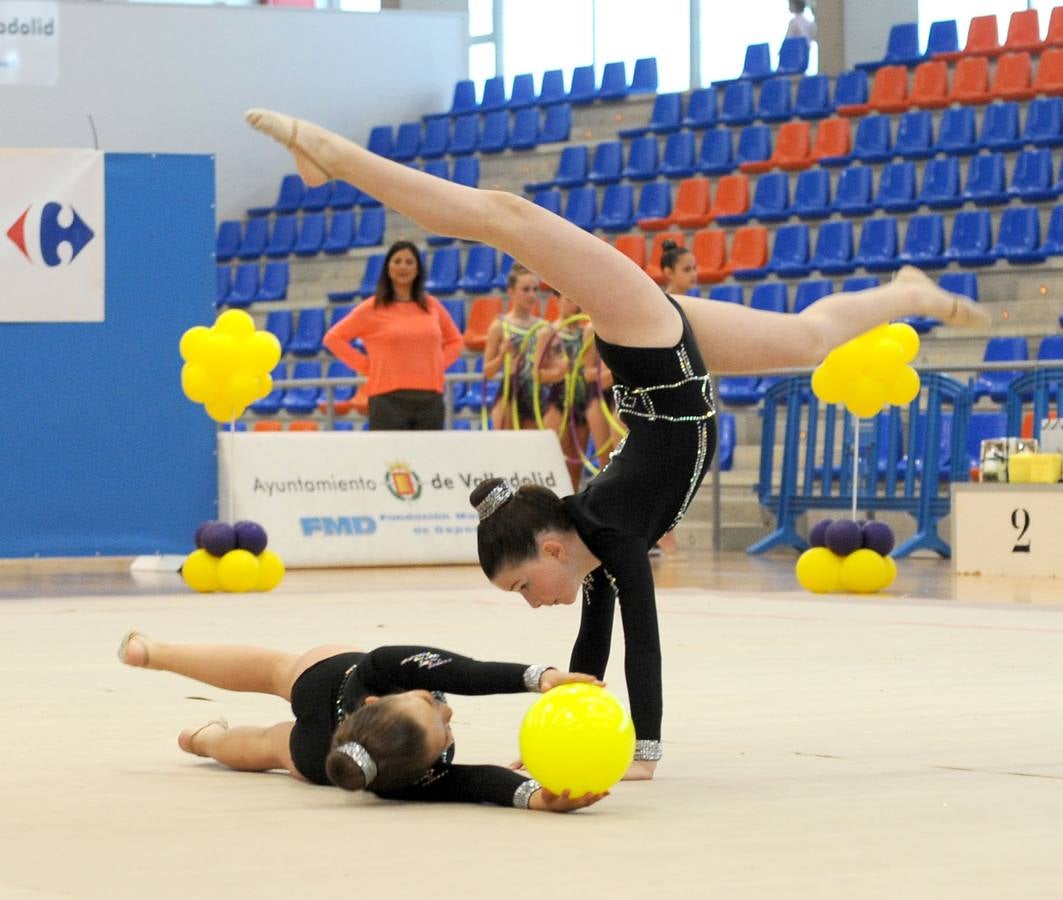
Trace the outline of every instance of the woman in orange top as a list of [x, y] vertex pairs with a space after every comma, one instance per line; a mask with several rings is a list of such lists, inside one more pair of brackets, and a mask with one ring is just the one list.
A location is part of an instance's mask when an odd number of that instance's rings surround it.
[[[425, 293], [423, 264], [417, 247], [409, 241], [397, 241], [389, 248], [374, 295], [361, 303], [327, 332], [323, 340], [324, 346], [353, 370], [367, 376], [370, 430], [439, 430], [445, 426], [444, 372], [462, 354], [462, 336], [447, 311], [435, 297]], [[366, 353], [351, 345], [360, 338], [366, 347]]]

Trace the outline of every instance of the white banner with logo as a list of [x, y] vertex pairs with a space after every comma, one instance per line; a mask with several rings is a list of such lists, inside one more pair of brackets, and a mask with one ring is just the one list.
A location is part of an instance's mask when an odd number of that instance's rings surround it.
[[0, 150], [0, 322], [100, 322], [104, 321], [105, 262], [104, 211], [104, 153], [93, 150]]
[[38, 2], [34, 0], [0, 0], [0, 85], [55, 85], [59, 78], [59, 35], [60, 7], [57, 2]]
[[505, 477], [514, 484], [541, 484], [563, 496], [571, 492], [571, 484], [556, 435], [550, 431], [488, 432], [433, 432], [219, 433], [219, 507], [224, 521], [254, 520], [264, 526], [269, 537], [269, 546], [291, 567], [402, 565], [477, 562], [476, 537], [477, 515], [467, 499], [475, 484], [489, 477]]

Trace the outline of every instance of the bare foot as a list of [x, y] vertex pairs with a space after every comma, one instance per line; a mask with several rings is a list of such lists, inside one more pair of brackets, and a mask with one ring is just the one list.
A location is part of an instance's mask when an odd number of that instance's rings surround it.
[[300, 129], [305, 133], [312, 127], [307, 123], [275, 111], [260, 109], [250, 109], [245, 114], [246, 121], [254, 128], [272, 137], [287, 148], [293, 155], [300, 175], [305, 183], [312, 187], [321, 185], [331, 180], [331, 176], [317, 163], [313, 159], [310, 152], [300, 141]]
[[220, 728], [223, 730], [227, 730], [229, 726], [227, 720], [223, 717], [218, 717], [196, 729], [186, 729], [180, 732], [178, 739], [178, 746], [184, 751], [191, 754], [199, 756], [208, 756], [209, 754], [203, 753], [195, 749], [195, 739], [209, 729], [214, 728]]
[[987, 327], [991, 321], [989, 313], [979, 304], [965, 297], [944, 290], [919, 269], [911, 266], [906, 266], [899, 270], [894, 279], [898, 282], [909, 284], [918, 290], [918, 298], [926, 307], [925, 315], [940, 319], [946, 324], [962, 327]]
[[135, 667], [148, 667], [151, 654], [151, 650], [154, 643], [150, 638], [135, 630], [131, 630], [123, 637], [117, 652], [118, 659], [124, 664]]

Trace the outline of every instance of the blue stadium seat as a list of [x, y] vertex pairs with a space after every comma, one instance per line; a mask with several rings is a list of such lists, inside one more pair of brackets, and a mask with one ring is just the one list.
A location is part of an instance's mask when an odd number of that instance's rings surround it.
[[925, 57], [930, 60], [938, 53], [955, 53], [960, 50], [956, 20], [943, 20], [934, 22], [930, 26]]
[[[313, 356], [321, 351], [321, 342], [325, 332], [325, 308], [307, 308], [300, 311], [293, 336], [288, 348], [289, 353], [299, 356]], [[305, 377], [297, 375], [292, 377]]]
[[357, 233], [352, 243], [352, 247], [360, 247], [377, 246], [383, 243], [386, 222], [385, 211], [382, 207], [363, 209], [359, 220]]
[[764, 222], [782, 221], [790, 217], [789, 176], [783, 172], [772, 172], [760, 176], [757, 181], [751, 206], [747, 214], [738, 216], [720, 216], [717, 220], [721, 225], [736, 224], [752, 218]]
[[954, 157], [948, 157], [928, 161], [924, 168], [922, 188], [919, 197], [919, 203], [932, 209], [948, 209], [961, 207], [964, 201], [960, 193], [960, 179], [958, 158]]
[[985, 107], [978, 145], [992, 151], [1011, 151], [1019, 149], [1023, 143], [1019, 130], [1018, 102], [995, 103]]
[[594, 228], [610, 232], [621, 233], [629, 230], [635, 226], [633, 186], [626, 184], [612, 184], [607, 187], [603, 195], [600, 213], [594, 224]]
[[759, 43], [747, 46], [742, 73], [739, 77], [743, 80], [758, 81], [768, 78], [773, 74], [770, 47], [768, 43]]
[[597, 215], [597, 196], [595, 188], [590, 187], [572, 189], [568, 194], [564, 212], [564, 217], [570, 222], [585, 230], [592, 231]]
[[900, 266], [897, 258], [898, 246], [898, 235], [896, 218], [888, 217], [868, 219], [864, 221], [858, 250], [854, 258], [854, 264], [873, 272], [892, 271]]
[[915, 164], [911, 162], [890, 163], [883, 168], [875, 201], [878, 207], [889, 212], [912, 212], [920, 206], [916, 196], [916, 179]]
[[259, 286], [259, 267], [257, 261], [237, 266], [226, 301], [227, 305], [234, 307], [245, 307], [249, 305], [255, 300]]
[[528, 107], [536, 104], [536, 98], [533, 73], [522, 73], [514, 76], [507, 105], [508, 109], [518, 109]]
[[245, 261], [256, 260], [263, 255], [266, 249], [267, 240], [269, 235], [269, 220], [265, 218], [254, 218], [247, 221], [241, 242], [236, 254], [237, 258]]
[[969, 106], [943, 109], [934, 151], [952, 155], [968, 155], [977, 152], [978, 147], [975, 137], [975, 124], [974, 109]]
[[717, 444], [716, 453], [721, 471], [729, 471], [733, 468], [734, 460], [734, 450], [737, 442], [736, 435], [736, 420], [733, 414], [721, 411], [718, 415], [717, 428]]
[[772, 252], [767, 268], [771, 272], [782, 278], [796, 278], [805, 276], [812, 270], [809, 263], [810, 249], [810, 238], [808, 225], [802, 223], [783, 226], [776, 231]]
[[[335, 360], [329, 364], [326, 375], [327, 378], [349, 378], [356, 377], [356, 373], [351, 370], [346, 364], [339, 360]], [[353, 398], [357, 388], [353, 385], [332, 387], [332, 398], [334, 403], [349, 403]], [[334, 422], [333, 430], [347, 430], [338, 426], [353, 424], [348, 422]], [[327, 398], [327, 391], [323, 389], [321, 393], [320, 402], [324, 403]]]
[[306, 191], [306, 187], [301, 177], [297, 174], [287, 175], [282, 179], [276, 203], [271, 211], [279, 215], [295, 213], [301, 208]]
[[[648, 125], [646, 130], [658, 134], [669, 134], [679, 130], [682, 120], [682, 93], [666, 93], [658, 95], [655, 99]], [[625, 136], [624, 132], [621, 132], [621, 137]], [[641, 136], [636, 134], [631, 136]]]
[[1007, 437], [1007, 417], [1005, 412], [982, 412], [970, 413], [967, 426], [965, 444], [968, 469], [978, 468], [981, 463], [981, 441]]
[[1011, 196], [1028, 203], [1054, 199], [1057, 195], [1053, 174], [1052, 151], [1046, 148], [1024, 151], [1017, 156], [1013, 171], [1012, 180], [1008, 191]]
[[449, 116], [457, 116], [467, 114], [475, 111], [477, 107], [475, 84], [471, 80], [465, 79], [456, 82], [449, 112]]
[[[717, 394], [722, 403], [728, 406], [750, 406], [759, 403], [764, 393], [760, 388], [761, 378], [754, 376], [729, 376], [719, 378], [717, 386]], [[719, 426], [723, 416], [728, 414], [720, 411], [717, 415], [717, 440], [719, 445]], [[721, 470], [723, 460], [721, 455]]]
[[506, 253], [503, 253], [498, 268], [498, 273], [494, 285], [495, 289], [504, 290], [507, 288], [508, 276], [512, 268], [514, 262], [513, 257]]
[[1005, 185], [1004, 157], [1000, 152], [986, 155], [977, 155], [971, 159], [964, 195], [965, 200], [983, 206], [1007, 203], [1009, 198]]
[[826, 169], [814, 168], [802, 172], [798, 175], [794, 191], [793, 202], [790, 209], [791, 214], [796, 214], [800, 219], [809, 220], [827, 218], [832, 214], [830, 191], [830, 175]]
[[656, 137], [652, 136], [634, 139], [629, 147], [627, 164], [622, 172], [623, 177], [633, 180], [642, 181], [656, 178], [658, 174], [658, 145]]
[[813, 279], [804, 281], [796, 287], [794, 301], [794, 314], [800, 313], [819, 300], [833, 293], [833, 286], [831, 281], [824, 279]]
[[371, 128], [367, 143], [367, 148], [369, 151], [387, 158], [391, 158], [394, 147], [394, 133], [391, 125], [380, 125]]
[[1023, 140], [1024, 144], [1031, 144], [1037, 147], [1054, 147], [1063, 144], [1063, 98], [1058, 97], [1039, 98], [1030, 102], [1027, 108]]
[[495, 76], [485, 80], [482, 97], [478, 108], [480, 112], [489, 112], [504, 109], [507, 105], [505, 93], [504, 76]]
[[219, 223], [215, 252], [217, 262], [229, 262], [237, 255], [242, 241], [241, 222], [233, 220], [224, 220]]
[[474, 153], [478, 147], [480, 139], [480, 115], [465, 115], [455, 120], [453, 133], [448, 144], [447, 151], [450, 155], [459, 156]]
[[355, 290], [333, 291], [327, 292], [326, 297], [330, 303], [350, 304], [359, 297], [359, 292], [356, 288]]
[[840, 174], [835, 192], [834, 209], [843, 215], [858, 217], [870, 215], [874, 210], [872, 199], [872, 169], [868, 166], [853, 166], [843, 170]]
[[572, 74], [570, 87], [565, 98], [567, 102], [578, 105], [593, 103], [597, 95], [597, 87], [593, 65], [574, 67]]
[[509, 139], [509, 148], [516, 150], [533, 149], [539, 142], [540, 113], [537, 107], [532, 107], [519, 110], [515, 114], [512, 128]]
[[275, 310], [268, 313], [264, 329], [276, 337], [281, 347], [285, 353], [292, 337], [292, 312], [288, 310]]
[[[494, 154], [504, 151], [509, 146], [509, 121], [510, 117], [508, 111], [499, 111], [485, 115], [478, 150], [482, 153]], [[535, 108], [521, 108], [521, 112], [531, 109], [537, 123], [538, 113]]]
[[566, 142], [570, 139], [572, 124], [572, 109], [570, 104], [557, 104], [547, 108], [539, 138], [540, 143], [549, 143]]
[[477, 156], [463, 156], [454, 160], [452, 179], [454, 183], [470, 187], [478, 187], [480, 179], [480, 163]]
[[[456, 404], [456, 408], [478, 412], [485, 403], [484, 390], [485, 386], [483, 380], [477, 380], [468, 383], [460, 403]], [[493, 405], [500, 389], [500, 380], [493, 380], [486, 383], [486, 405], [489, 407]], [[473, 373], [482, 375], [483, 367], [483, 357], [479, 356], [473, 368]]]
[[742, 129], [739, 136], [736, 154], [736, 162], [740, 169], [743, 164], [765, 162], [770, 158], [772, 151], [772, 141], [770, 127], [765, 125], [749, 125]]
[[955, 272], [943, 274], [939, 280], [939, 284], [944, 290], [964, 296], [977, 302], [979, 298], [977, 276], [972, 272]]
[[893, 149], [895, 154], [907, 159], [920, 159], [929, 158], [934, 155], [933, 142], [933, 122], [932, 113], [927, 110], [909, 111], [901, 116], [898, 123], [897, 137]]
[[450, 118], [439, 118], [429, 120], [425, 125], [424, 133], [416, 154], [423, 159], [433, 159], [441, 157], [446, 153], [450, 142]]
[[[451, 388], [451, 396], [453, 403], [453, 407], [455, 411], [459, 410], [470, 382], [454, 382]], [[445, 374], [457, 374], [464, 375], [468, 374], [467, 361], [464, 357], [459, 357], [445, 370]]]
[[881, 285], [881, 281], [878, 277], [872, 276], [856, 276], [845, 279], [841, 287], [842, 292], [853, 293], [871, 289]]
[[321, 251], [321, 246], [325, 241], [325, 218], [323, 213], [308, 213], [303, 219], [299, 226], [299, 235], [291, 250], [297, 256], [317, 256]]
[[733, 142], [731, 132], [728, 128], [707, 129], [704, 133], [698, 159], [698, 168], [700, 172], [712, 175], [723, 175], [731, 173], [736, 166], [733, 151]]
[[1055, 206], [1051, 213], [1044, 243], [1041, 248], [1041, 252], [1048, 256], [1063, 255], [1063, 206]]
[[[321, 388], [317, 386], [287, 388], [280, 401], [280, 406], [290, 413], [308, 414], [316, 410], [317, 405], [321, 398]], [[292, 380], [313, 380], [322, 378], [322, 364], [318, 362], [303, 361], [295, 364], [292, 373]]]
[[689, 98], [686, 112], [682, 119], [682, 127], [696, 129], [704, 129], [717, 124], [717, 89], [712, 86], [693, 90]]
[[363, 191], [359, 191], [358, 202], [358, 206], [362, 208], [370, 208], [381, 207], [382, 205], [379, 200], [367, 194]]
[[948, 259], [945, 253], [945, 234], [943, 217], [939, 214], [924, 214], [913, 216], [909, 219], [906, 231], [904, 244], [899, 257], [902, 263], [913, 265], [925, 269], [941, 268], [947, 265]]
[[788, 313], [788, 290], [785, 284], [778, 282], [765, 282], [754, 287], [750, 299], [750, 307], [757, 310], [781, 313]]
[[475, 245], [469, 249], [463, 274], [457, 284], [458, 289], [468, 294], [481, 294], [489, 292], [492, 288], [496, 273], [496, 253], [493, 247], [483, 245]]
[[[587, 182], [589, 153], [586, 145], [565, 146], [560, 155], [556, 174], [551, 184], [563, 188], [583, 186]], [[549, 187], [550, 183], [543, 186]]]
[[565, 101], [564, 77], [562, 69], [553, 69], [543, 72], [538, 100], [538, 106], [546, 106]]
[[329, 255], [338, 255], [346, 253], [351, 246], [355, 236], [355, 215], [353, 211], [334, 212], [329, 225], [328, 234], [322, 246], [323, 251]]
[[231, 268], [227, 265], [218, 265], [216, 268], [216, 276], [215, 307], [219, 307], [227, 300], [232, 284], [232, 275]]
[[779, 76], [788, 76], [803, 75], [807, 70], [809, 64], [810, 48], [809, 41], [803, 37], [785, 38], [780, 47], [775, 74]]
[[854, 243], [852, 222], [845, 220], [833, 220], [824, 223], [819, 227], [814, 255], [809, 263], [813, 269], [829, 275], [846, 274], [854, 271], [853, 255]]
[[626, 97], [628, 93], [628, 88], [625, 63], [621, 61], [605, 63], [602, 73], [602, 80], [597, 92], [597, 99], [604, 101], [620, 100]]
[[671, 197], [669, 184], [662, 182], [646, 182], [641, 190], [635, 216], [636, 221], [647, 219], [657, 219], [669, 217], [671, 210]]
[[[1063, 335], [1046, 335], [1041, 339], [1036, 357], [1038, 361], [1058, 362], [1063, 360]], [[1063, 383], [1057, 380], [1049, 383], [1049, 395], [1052, 400], [1058, 400]]]
[[1025, 264], [1042, 263], [1047, 257], [1041, 250], [1041, 243], [1039, 214], [1036, 207], [1024, 206], [1005, 209], [1000, 220], [997, 243], [993, 250], [999, 258], [1005, 258], [1012, 264]]
[[725, 89], [718, 118], [721, 123], [728, 125], [747, 125], [755, 120], [754, 102], [754, 93], [752, 84], [747, 81], [740, 81], [729, 84]]
[[855, 160], [872, 163], [889, 161], [893, 155], [890, 131], [891, 116], [873, 114], [863, 118], [858, 125], [854, 139], [851, 157]]
[[744, 291], [741, 285], [715, 285], [709, 290], [708, 299], [723, 302], [734, 303], [740, 305], [744, 305]]
[[561, 192], [557, 190], [545, 190], [537, 192], [534, 196], [533, 202], [537, 205], [557, 215], [561, 215]]
[[[273, 415], [279, 411], [282, 399], [285, 393], [285, 389], [275, 389], [266, 396], [252, 403], [249, 408], [257, 415]], [[286, 380], [288, 376], [287, 366], [283, 363], [279, 363], [270, 374], [273, 382]]]
[[331, 200], [333, 183], [330, 181], [316, 187], [308, 188], [305, 192], [301, 206], [302, 212], [319, 212], [323, 211], [329, 207]]
[[[449, 298], [440, 301], [443, 306], [459, 331], [464, 331], [466, 323], [466, 309], [465, 300], [461, 298]], [[492, 284], [489, 289], [493, 288], [493, 281]]]
[[360, 191], [346, 181], [338, 180], [333, 182], [333, 188], [331, 200], [329, 205], [332, 210], [349, 210], [356, 206], [358, 202]]
[[460, 272], [460, 249], [447, 247], [436, 250], [433, 255], [428, 277], [425, 282], [425, 290], [430, 293], [442, 296], [455, 293]]
[[919, 62], [924, 58], [919, 46], [918, 23], [897, 23], [890, 28], [886, 52], [883, 58], [877, 61], [858, 63], [859, 68], [867, 70], [874, 70], [880, 67], [890, 65], [902, 65], [909, 66]]
[[948, 253], [949, 258], [963, 266], [974, 266], [991, 265], [997, 260], [993, 248], [990, 214], [987, 210], [975, 210], [958, 212], [953, 222]]
[[418, 121], [399, 124], [391, 158], [396, 161], [405, 162], [413, 160], [416, 156], [421, 142], [421, 125]]
[[629, 94], [655, 93], [658, 89], [658, 71], [656, 57], [644, 57], [635, 60], [631, 84], [629, 90]]
[[695, 170], [695, 134], [690, 131], [672, 133], [667, 137], [660, 167], [660, 174], [669, 178], [684, 178], [694, 174]]
[[[1024, 362], [1029, 360], [1027, 343], [1025, 337], [993, 337], [988, 340], [983, 358], [985, 362]], [[1008, 386], [1020, 373], [1014, 370], [984, 371], [973, 384], [973, 396], [976, 401], [988, 395], [994, 402], [1001, 403], [1006, 399]]]
[[265, 264], [260, 284], [255, 299], [259, 301], [279, 301], [286, 300], [290, 277], [289, 266], [288, 262], [273, 261]]
[[826, 75], [805, 75], [798, 83], [794, 108], [794, 113], [798, 118], [807, 119], [818, 119], [828, 117], [833, 111], [833, 105], [830, 99], [830, 81]]
[[333, 327], [345, 318], [353, 309], [353, 304], [344, 304], [339, 306], [334, 307], [329, 310], [328, 319], [328, 328]]
[[833, 106], [836, 110], [843, 107], [864, 104], [868, 102], [868, 84], [867, 73], [861, 70], [852, 70], [840, 73], [835, 80]]
[[790, 119], [793, 114], [791, 102], [791, 81], [789, 77], [772, 78], [762, 84], [756, 108], [756, 117], [762, 121], [769, 122], [781, 122]]
[[434, 159], [426, 162], [423, 169], [425, 173], [445, 180], [449, 180], [449, 169], [448, 162], [444, 159]]
[[374, 295], [377, 283], [382, 273], [385, 254], [381, 253], [372, 255], [366, 260], [366, 266], [359, 286], [358, 293], [362, 298], [367, 298]]
[[620, 180], [623, 166], [622, 153], [622, 145], [620, 141], [606, 141], [596, 145], [592, 162], [587, 175], [587, 181], [594, 184], [610, 184]]
[[[273, 230], [270, 234], [269, 242], [264, 249], [265, 254], [271, 259], [282, 259], [289, 254], [296, 243], [296, 216], [280, 216], [273, 220]], [[249, 227], [257, 220], [253, 220], [248, 223]], [[240, 258], [244, 258], [241, 253]]]

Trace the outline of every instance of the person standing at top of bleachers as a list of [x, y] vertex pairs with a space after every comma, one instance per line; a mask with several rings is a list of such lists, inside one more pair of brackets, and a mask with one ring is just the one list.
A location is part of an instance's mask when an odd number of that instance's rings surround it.
[[804, 0], [789, 0], [789, 8], [793, 16], [789, 23], [785, 38], [804, 37], [811, 43], [817, 41], [817, 26], [814, 19], [806, 18], [804, 14], [807, 7], [814, 17], [814, 8], [808, 6]]
[[[462, 336], [449, 314], [438, 299], [423, 290], [425, 277], [422, 259], [416, 246], [408, 241], [397, 241], [387, 251], [374, 295], [357, 306], [324, 335], [323, 345], [353, 370], [367, 377], [370, 430], [440, 430], [445, 424], [444, 372], [461, 355], [463, 344]], [[365, 345], [365, 353], [351, 345], [358, 338]]]
[[[503, 384], [491, 413], [493, 428], [533, 429], [539, 427], [534, 394], [537, 385], [553, 383], [564, 375], [563, 363], [544, 367], [541, 357], [549, 332], [547, 320], [536, 314], [539, 278], [519, 263], [514, 263], [507, 279], [508, 309], [493, 322], [486, 335], [483, 371], [485, 380], [502, 373]], [[539, 417], [545, 411], [540, 387]], [[551, 423], [544, 420], [545, 427], [551, 427]], [[552, 421], [556, 425], [556, 413]]]

